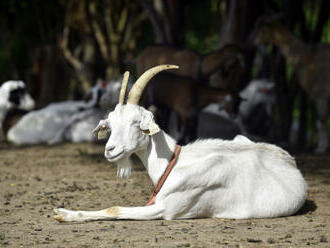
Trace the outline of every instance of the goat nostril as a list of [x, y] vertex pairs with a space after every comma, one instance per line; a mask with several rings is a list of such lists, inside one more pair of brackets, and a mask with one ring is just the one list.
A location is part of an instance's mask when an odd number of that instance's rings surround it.
[[106, 149], [106, 151], [110, 151], [114, 150], [115, 146], [107, 146]]

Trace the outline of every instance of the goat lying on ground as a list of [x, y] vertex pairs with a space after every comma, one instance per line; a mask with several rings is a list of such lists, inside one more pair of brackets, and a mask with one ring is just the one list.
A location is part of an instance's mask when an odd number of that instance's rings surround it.
[[53, 103], [41, 109], [29, 113], [23, 116], [9, 131], [7, 137], [8, 141], [17, 145], [50, 144], [54, 144], [66, 141], [77, 143], [78, 142], [90, 142], [94, 140], [91, 131], [99, 121], [105, 116], [105, 111], [97, 108], [99, 100], [105, 87], [100, 81], [95, 86], [91, 88], [87, 95], [90, 95], [88, 101], [69, 101]]
[[108, 161], [117, 164], [118, 176], [127, 177], [131, 174], [131, 162], [130, 157], [133, 153], [137, 155], [144, 165], [153, 183], [157, 186], [151, 199], [146, 206], [138, 207], [112, 207], [98, 211], [74, 211], [61, 208], [54, 210], [56, 214], [55, 219], [60, 222], [71, 221], [81, 221], [107, 219], [135, 219], [139, 220], [162, 219], [178, 219], [208, 217], [231, 218], [262, 218], [293, 215], [303, 205], [306, 198], [306, 184], [293, 159], [287, 152], [276, 146], [262, 143], [254, 143], [241, 135], [230, 141], [224, 141], [219, 139], [209, 140], [201, 140], [180, 148], [173, 139], [160, 129], [154, 121], [152, 113], [137, 105], [143, 90], [150, 79], [161, 70], [178, 68], [177, 66], [164, 65], [153, 68], [144, 73], [135, 83], [129, 93], [127, 103], [124, 102], [128, 73], [124, 76], [123, 85], [118, 104], [114, 111], [110, 112], [108, 118], [101, 121], [94, 131], [98, 136], [102, 136], [108, 131], [112, 131], [105, 147], [105, 156]]
[[[196, 81], [189, 77], [184, 77], [169, 73], [161, 73], [151, 80], [150, 84], [147, 86], [144, 98], [145, 100], [143, 105], [147, 107], [154, 106], [163, 113], [161, 123], [162, 123], [161, 127], [168, 131], [169, 121], [169, 116], [168, 112], [173, 111], [178, 114], [180, 135], [178, 139], [180, 143], [186, 143], [196, 139], [197, 135], [197, 118], [201, 109], [212, 103], [217, 103], [219, 107], [227, 110], [230, 115], [236, 115], [238, 111], [239, 101], [240, 98], [227, 90], [223, 90], [206, 86]], [[163, 112], [167, 112], [165, 116]]]
[[23, 81], [7, 81], [1, 85], [0, 90], [0, 141], [5, 140], [6, 135], [11, 126], [16, 124], [19, 119], [25, 114], [29, 111], [33, 109], [35, 105], [34, 101], [28, 93], [27, 93], [25, 85]]
[[[121, 87], [121, 84], [122, 78], [118, 78], [118, 79], [107, 82], [106, 81], [106, 86], [105, 91], [102, 95], [99, 102], [101, 108], [107, 110], [107, 111], [112, 110], [114, 109], [117, 104], [118, 99]], [[130, 89], [132, 85], [133, 82], [129, 81], [128, 84], [128, 89]]]
[[330, 89], [330, 44], [325, 44], [309, 45], [304, 43], [295, 37], [292, 33], [279, 23], [273, 20], [266, 20], [260, 22], [254, 39], [255, 44], [260, 45], [260, 44], [269, 43], [278, 46], [284, 56], [294, 67], [297, 73], [299, 83], [303, 89], [315, 102], [319, 120], [317, 124], [318, 134], [318, 143], [315, 152], [318, 153], [324, 153], [327, 149], [329, 145], [327, 127], [327, 123], [329, 111]]

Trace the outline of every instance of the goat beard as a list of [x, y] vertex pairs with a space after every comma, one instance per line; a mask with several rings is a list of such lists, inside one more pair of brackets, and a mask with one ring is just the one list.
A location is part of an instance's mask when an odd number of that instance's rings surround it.
[[129, 178], [131, 175], [132, 167], [130, 159], [124, 159], [122, 160], [117, 162], [117, 176], [119, 176], [121, 178]]

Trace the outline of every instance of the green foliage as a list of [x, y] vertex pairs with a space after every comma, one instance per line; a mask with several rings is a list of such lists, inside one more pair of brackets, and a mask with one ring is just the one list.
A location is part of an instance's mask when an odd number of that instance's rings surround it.
[[304, 1], [303, 8], [304, 14], [305, 16], [307, 29], [312, 32], [315, 28], [317, 24], [320, 10], [320, 5], [318, 4], [314, 4], [313, 2], [309, 1]]
[[186, 47], [197, 51], [202, 54], [205, 54], [215, 50], [219, 40], [218, 34], [220, 29], [220, 17], [219, 19], [220, 10], [219, 12], [217, 1], [195, 1], [189, 5], [187, 7], [185, 15], [185, 43]]
[[285, 67], [286, 71], [286, 77], [287, 81], [290, 81], [292, 77], [294, 72], [294, 68], [293, 68], [292, 64], [288, 63], [286, 63], [286, 69]]
[[323, 30], [323, 34], [321, 38], [321, 42], [328, 43], [330, 43], [330, 19], [329, 19], [325, 26]]
[[2, 38], [0, 38], [0, 80], [3, 81], [16, 77], [24, 79], [31, 62], [30, 57], [33, 53], [34, 49], [43, 45], [56, 42], [56, 38], [63, 22], [63, 12], [62, 8], [57, 1], [50, 1], [36, 0], [32, 1], [26, 0], [8, 0], [4, 1], [0, 1], [0, 29], [2, 34]]
[[[193, 1], [186, 5], [185, 10], [184, 16], [185, 20], [184, 22], [185, 40], [185, 47], [196, 51], [202, 54], [210, 53], [216, 49], [219, 41], [220, 19], [219, 15], [220, 15], [219, 5], [221, 1], [219, 0], [206, 0], [202, 1]], [[142, 35], [139, 40], [136, 54], [139, 54], [146, 47], [155, 43], [152, 26], [149, 20], [147, 18], [140, 27]]]
[[141, 28], [141, 32], [143, 35], [139, 37], [137, 44], [136, 54], [140, 54], [146, 47], [155, 43], [155, 39], [154, 39], [152, 26], [149, 20], [147, 19], [144, 21], [143, 21], [140, 28]]
[[191, 49], [195, 50], [202, 54], [206, 54], [216, 50], [217, 45], [219, 42], [219, 37], [217, 33], [210, 34], [206, 36], [204, 40], [202, 40], [198, 38], [199, 36], [198, 32], [192, 31], [194, 30], [190, 30], [185, 33], [185, 39], [187, 47]]

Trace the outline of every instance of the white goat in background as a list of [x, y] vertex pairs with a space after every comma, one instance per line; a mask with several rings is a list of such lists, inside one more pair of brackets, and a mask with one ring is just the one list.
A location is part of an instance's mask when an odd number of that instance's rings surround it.
[[238, 134], [242, 134], [255, 140], [261, 140], [269, 137], [270, 131], [272, 128], [272, 108], [275, 103], [275, 94], [274, 90], [275, 84], [265, 79], [253, 79], [239, 94], [243, 100], [239, 106], [239, 111], [236, 118], [231, 118], [226, 111], [219, 109], [218, 104], [211, 104], [202, 110], [199, 115], [198, 137], [203, 138], [212, 138], [231, 139]]
[[[146, 206], [136, 207], [112, 207], [97, 211], [74, 211], [61, 208], [53, 210], [58, 214], [54, 217], [59, 222], [74, 221], [83, 221], [105, 219], [133, 219], [140, 220], [163, 219], [181, 219], [207, 217], [230, 218], [260, 218], [286, 216], [296, 213], [304, 203], [306, 198], [306, 184], [292, 157], [285, 151], [275, 145], [252, 142], [243, 136], [237, 136], [233, 141], [225, 141], [220, 139], [200, 140], [182, 147], [177, 146], [175, 140], [158, 128], [154, 122], [152, 113], [137, 105], [143, 90], [150, 79], [159, 72], [166, 69], [173, 69], [178, 67], [171, 65], [162, 65], [150, 69], [139, 78], [129, 92], [127, 104], [123, 104], [128, 73], [124, 77], [119, 103], [106, 119], [101, 121], [94, 131], [99, 136], [104, 136], [106, 131], [112, 132], [105, 147], [105, 157], [109, 162], [117, 164], [119, 177], [128, 177], [131, 173], [131, 162], [130, 157], [133, 153], [137, 155], [144, 165], [154, 185], [163, 180], [164, 171], [168, 177], [161, 188], [157, 186], [152, 198]], [[167, 168], [169, 163], [173, 165], [176, 159], [176, 164], [169, 174]]]
[[5, 134], [3, 128], [3, 123], [5, 119], [8, 112], [13, 109], [29, 111], [35, 107], [35, 103], [31, 96], [27, 93], [25, 85], [23, 81], [10, 80], [3, 83], [0, 88], [0, 141], [3, 141], [5, 138]]
[[104, 116], [106, 112], [96, 107], [103, 92], [105, 87], [102, 82], [98, 82], [88, 93], [91, 97], [86, 101], [68, 101], [52, 103], [41, 109], [29, 113], [25, 115], [19, 120], [17, 124], [10, 129], [7, 136], [8, 141], [14, 144], [18, 145], [51, 144], [56, 144], [64, 141], [68, 141], [76, 143], [81, 142], [90, 142], [95, 140], [91, 133], [94, 127]]
[[[121, 84], [122, 78], [121, 76], [119, 79], [112, 80], [106, 83], [106, 88], [104, 93], [101, 97], [99, 103], [99, 104], [102, 109], [106, 109], [107, 111], [111, 110], [112, 111], [115, 107], [117, 104], [122, 83]], [[127, 89], [130, 89], [133, 83], [131, 80], [129, 80]]]

